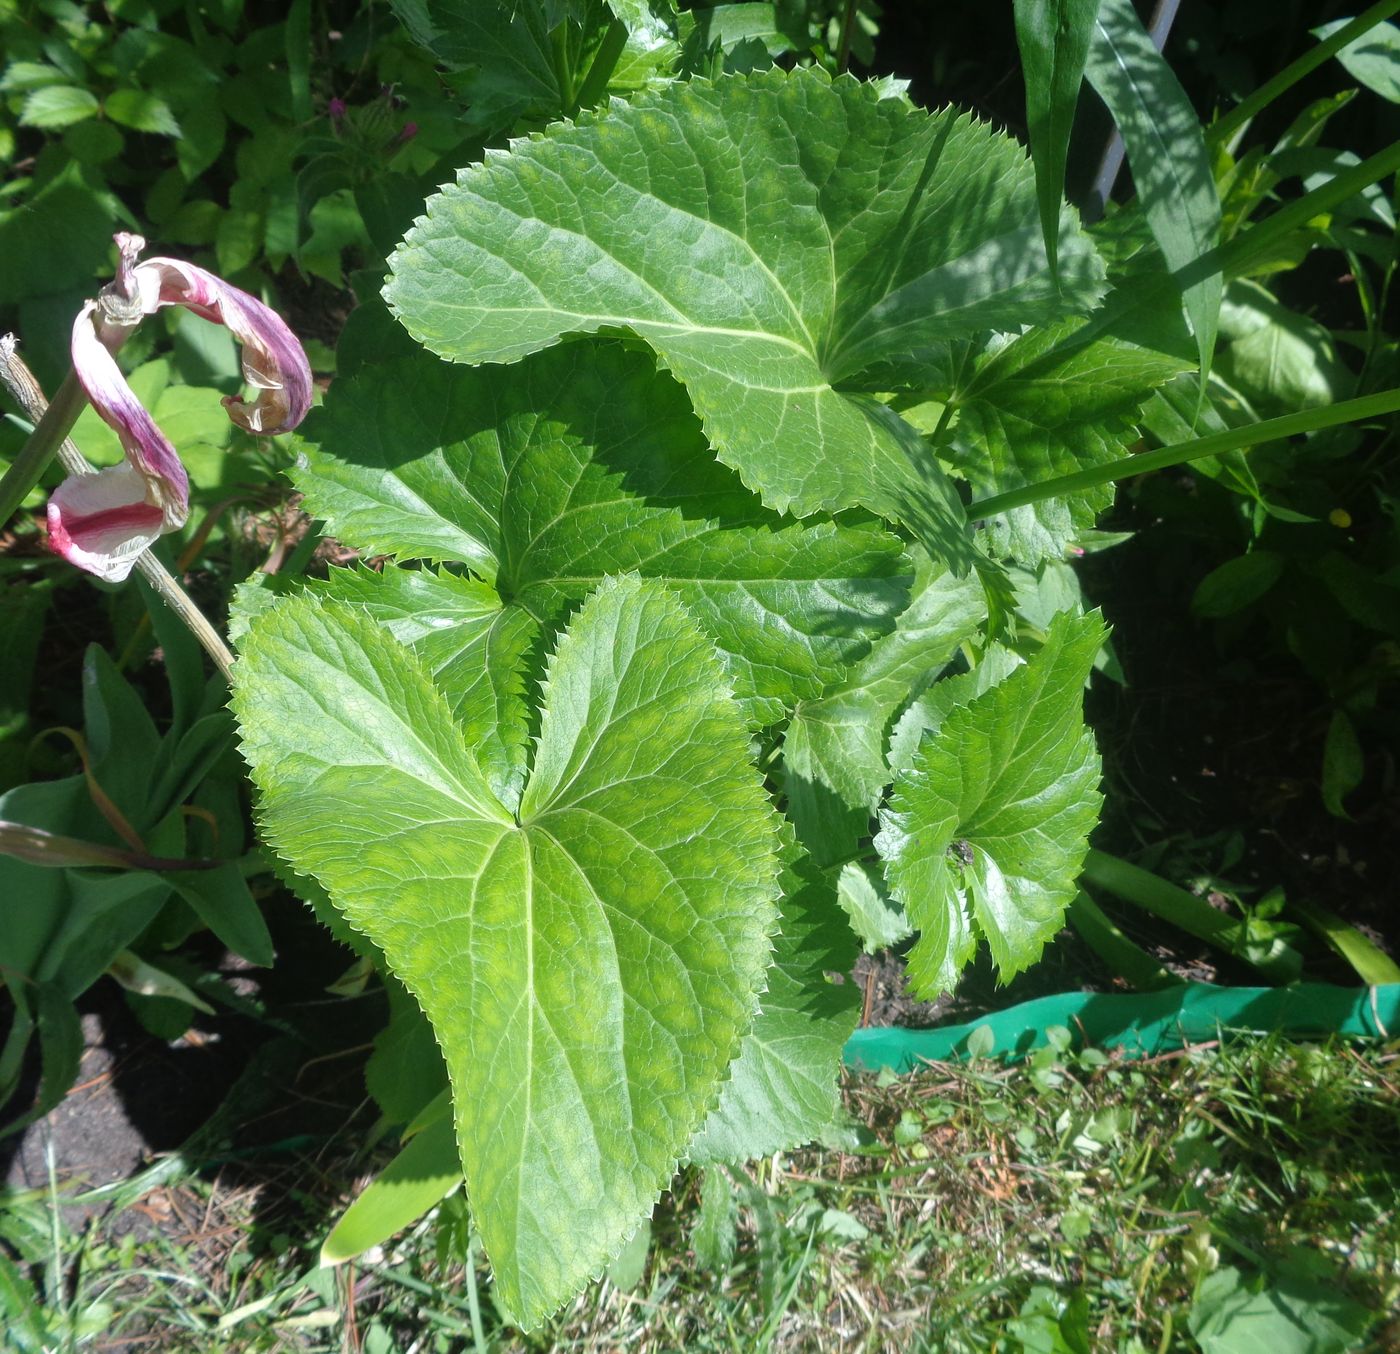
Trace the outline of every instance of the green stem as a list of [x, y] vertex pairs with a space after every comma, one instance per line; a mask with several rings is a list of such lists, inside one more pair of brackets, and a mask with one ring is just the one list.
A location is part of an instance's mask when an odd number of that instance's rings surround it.
[[1219, 144], [1225, 141], [1283, 93], [1345, 46], [1400, 9], [1400, 0], [1378, 0], [1380, 1], [1291, 63], [1244, 100], [1232, 111], [1204, 130], [1209, 143]]
[[969, 505], [966, 513], [971, 520], [983, 519], [1017, 508], [1209, 456], [1400, 411], [1400, 389], [1394, 389], [1324, 407], [1271, 419], [1146, 452], [979, 500]]
[[1400, 140], [1361, 163], [1339, 174], [1302, 197], [1289, 202], [1232, 240], [1216, 248], [1173, 275], [1178, 285], [1184, 287], [1216, 272], [1223, 272], [1228, 276], [1238, 276], [1289, 234], [1314, 218], [1330, 211], [1370, 186], [1400, 169]]
[[1141, 868], [1109, 854], [1091, 848], [1085, 860], [1082, 879], [1240, 959], [1267, 976], [1285, 982], [1295, 979], [1301, 968], [1301, 955], [1279, 940], [1267, 947], [1258, 943], [1251, 944], [1244, 925], [1215, 910], [1209, 902]]
[[625, 24], [615, 19], [609, 28], [569, 109], [570, 116], [577, 116], [579, 111], [589, 109], [602, 100], [614, 71], [625, 49], [629, 34]]
[[[4, 524], [38, 483], [63, 444], [86, 403], [86, 396], [74, 372], [70, 370], [52, 403], [47, 408], [17, 456], [0, 479], [0, 525]], [[7, 347], [0, 361], [6, 364], [14, 359], [12, 347]], [[12, 343], [7, 335], [6, 344]]]

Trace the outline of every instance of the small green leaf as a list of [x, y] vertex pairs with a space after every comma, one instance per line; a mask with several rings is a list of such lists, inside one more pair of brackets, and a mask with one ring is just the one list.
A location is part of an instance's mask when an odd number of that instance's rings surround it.
[[[1124, 140], [1137, 192], [1153, 235], [1171, 271], [1182, 269], [1215, 247], [1220, 239], [1221, 208], [1201, 128], [1186, 93], [1140, 23], [1130, 0], [1101, 0], [1087, 67], [1088, 78], [1113, 115]], [[1183, 293], [1196, 339], [1202, 375], [1210, 371], [1223, 285], [1220, 273], [1192, 282]]]
[[623, 1292], [630, 1292], [640, 1284], [645, 1274], [646, 1263], [651, 1241], [651, 1224], [649, 1219], [642, 1224], [611, 1261], [607, 1269], [607, 1278], [613, 1286]]
[[719, 1276], [726, 1274], [733, 1259], [737, 1244], [737, 1200], [727, 1171], [721, 1166], [711, 1166], [703, 1172], [701, 1190], [701, 1205], [689, 1238], [699, 1266]]
[[26, 96], [19, 115], [19, 124], [49, 130], [56, 130], [95, 116], [99, 107], [97, 98], [89, 90], [67, 85], [50, 85], [32, 91]]
[[432, 1022], [448, 1066], [470, 1204], [494, 1268], [500, 1302], [531, 1327], [596, 1274], [645, 1217], [714, 1099], [753, 1016], [769, 953], [777, 885], [777, 827], [716, 651], [664, 586], [634, 578], [607, 580], [574, 616], [548, 667], [535, 757], [515, 814], [494, 795], [428, 666], [356, 607], [291, 596], [250, 619], [236, 669], [234, 700], [269, 842], [299, 870], [317, 876], [352, 925], [375, 941]]
[[866, 954], [896, 944], [913, 933], [903, 909], [890, 896], [877, 868], [863, 862], [849, 862], [841, 868], [838, 878], [837, 898]]
[[951, 989], [982, 936], [1003, 981], [1033, 962], [1062, 920], [1087, 850], [1087, 836], [1097, 819], [1099, 759], [1081, 716], [1082, 688], [1105, 636], [1101, 618], [1063, 613], [1053, 621], [1041, 651], [1002, 682], [950, 713], [936, 733], [926, 735], [910, 770], [898, 776], [876, 843], [891, 890], [921, 934], [909, 956], [909, 974], [918, 993], [932, 995]]
[[335, 1265], [354, 1258], [398, 1233], [436, 1205], [462, 1182], [462, 1169], [451, 1115], [446, 1113], [412, 1137], [390, 1164], [373, 1180], [351, 1204], [321, 1245], [320, 1260], [322, 1265]]
[[1346, 819], [1350, 817], [1343, 806], [1346, 796], [1360, 784], [1365, 775], [1365, 757], [1354, 724], [1345, 711], [1338, 709], [1333, 714], [1325, 741], [1321, 780], [1322, 797], [1328, 812], [1334, 817]]
[[257, 903], [253, 897], [237, 861], [226, 861], [213, 869], [170, 872], [158, 877], [172, 886], [201, 920], [228, 948], [254, 965], [270, 968], [275, 957], [272, 939]]
[[471, 169], [427, 203], [427, 212], [393, 256], [386, 296], [413, 335], [440, 356], [471, 363], [516, 361], [571, 334], [626, 327], [649, 344], [686, 389], [716, 453], [775, 509], [803, 515], [861, 505], [906, 524], [938, 557], [971, 567], [959, 503], [911, 427], [871, 396], [843, 389], [868, 369], [919, 370], [926, 347], [988, 329], [1013, 328], [1088, 308], [1101, 292], [1102, 268], [1089, 243], [1072, 229], [1062, 240], [1058, 285], [1044, 257], [1030, 166], [1015, 143], [950, 110], [930, 115], [869, 85], [810, 69], [679, 83], [549, 130]]
[[[1381, 22], [1334, 54], [1353, 78], [1388, 101], [1400, 104], [1400, 29], [1394, 22]], [[1323, 41], [1352, 20], [1342, 18], [1312, 30], [1312, 35]]]
[[1191, 607], [1194, 614], [1207, 619], [1219, 619], [1236, 613], [1263, 597], [1281, 577], [1285, 566], [1285, 558], [1274, 551], [1255, 550], [1227, 561], [1210, 572], [1199, 584], [1192, 598]]
[[123, 88], [115, 91], [104, 100], [103, 107], [106, 114], [112, 121], [137, 131], [172, 137], [181, 136], [181, 128], [165, 101], [153, 93], [133, 88]]
[[1034, 166], [1041, 224], [1052, 269], [1056, 268], [1059, 224], [1069, 140], [1099, 0], [1015, 0], [1014, 10], [1017, 41], [1022, 61], [1027, 100], [1028, 137]]

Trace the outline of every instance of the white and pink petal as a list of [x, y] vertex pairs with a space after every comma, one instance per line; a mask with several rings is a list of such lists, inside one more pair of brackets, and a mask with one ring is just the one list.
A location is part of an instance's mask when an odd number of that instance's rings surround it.
[[169, 528], [167, 516], [160, 506], [148, 500], [148, 479], [128, 462], [90, 474], [69, 476], [51, 495], [46, 512], [50, 548], [77, 567], [114, 583], [128, 577], [140, 554]]

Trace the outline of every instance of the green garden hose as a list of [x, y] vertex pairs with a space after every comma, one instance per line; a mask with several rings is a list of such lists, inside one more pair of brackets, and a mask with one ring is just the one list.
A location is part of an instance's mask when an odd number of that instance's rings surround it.
[[1400, 1038], [1400, 983], [1351, 989], [1313, 982], [1273, 988], [1248, 988], [1187, 984], [1155, 992], [1124, 994], [1077, 992], [1036, 999], [966, 1024], [929, 1030], [866, 1028], [855, 1031], [844, 1048], [846, 1064], [871, 1070], [913, 1071], [921, 1062], [965, 1058], [973, 1031], [988, 1029], [991, 1039], [979, 1035], [979, 1053], [1015, 1059], [1047, 1044], [1047, 1028], [1064, 1027], [1077, 1045], [1120, 1051], [1129, 1058], [1149, 1056], [1220, 1038], [1275, 1033], [1305, 1040], [1335, 1035], [1357, 1038]]

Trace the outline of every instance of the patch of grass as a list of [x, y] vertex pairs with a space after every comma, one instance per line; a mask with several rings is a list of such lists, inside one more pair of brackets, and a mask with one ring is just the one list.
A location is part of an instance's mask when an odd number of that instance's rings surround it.
[[1197, 1348], [1223, 1322], [1258, 1340], [1278, 1337], [1269, 1320], [1321, 1323], [1321, 1349], [1400, 1347], [1400, 1185], [1400, 1051], [1259, 1041], [1130, 1064], [1047, 1048], [1020, 1066], [936, 1064], [914, 1077], [852, 1077], [846, 1098], [863, 1140], [858, 1150], [806, 1150], [719, 1174], [684, 1173], [657, 1209], [643, 1266], [640, 1248], [532, 1338], [504, 1326], [459, 1197], [378, 1254], [333, 1273], [312, 1268], [326, 1220], [351, 1191], [352, 1160], [304, 1162], [257, 1190], [187, 1179], [78, 1231], [64, 1221], [57, 1192], [9, 1201], [0, 1231], [12, 1261], [0, 1279], [7, 1338], [42, 1324], [47, 1348], [392, 1354], [564, 1350], [1144, 1351]]

